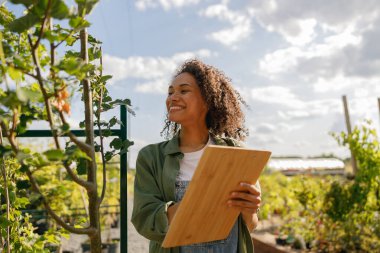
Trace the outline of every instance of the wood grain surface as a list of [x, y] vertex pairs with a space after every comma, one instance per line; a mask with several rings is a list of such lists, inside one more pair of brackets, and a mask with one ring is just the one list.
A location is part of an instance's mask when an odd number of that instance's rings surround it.
[[256, 183], [261, 172], [269, 159], [271, 152], [254, 150], [242, 148], [209, 145], [205, 150], [200, 160], [197, 168], [185, 194], [172, 221], [163, 243], [162, 246], [166, 248], [225, 239], [229, 234], [239, 214], [238, 210], [228, 207], [227, 202], [232, 191], [237, 188], [240, 182]]

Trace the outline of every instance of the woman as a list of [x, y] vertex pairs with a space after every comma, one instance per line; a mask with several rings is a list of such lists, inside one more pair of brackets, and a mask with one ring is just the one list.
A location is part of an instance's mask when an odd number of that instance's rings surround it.
[[233, 89], [230, 79], [217, 69], [198, 60], [191, 60], [184, 63], [176, 73], [168, 89], [168, 95], [166, 100], [167, 114], [166, 124], [163, 132], [170, 140], [146, 146], [140, 151], [137, 159], [134, 195], [134, 206], [132, 216], [132, 222], [139, 233], [150, 240], [150, 252], [179, 252], [183, 253], [198, 252], [238, 253], [253, 252], [253, 247], [250, 233], [256, 226], [258, 222], [257, 213], [261, 200], [260, 186], [242, 182], [231, 195], [231, 199], [225, 204], [233, 208], [237, 208], [241, 213], [227, 239], [223, 240], [166, 249], [161, 247], [162, 242], [173, 218], [204, 149], [208, 144], [238, 146], [238, 141], [243, 140], [248, 133], [244, 125], [244, 115], [241, 109], [241, 104], [246, 104], [238, 92]]

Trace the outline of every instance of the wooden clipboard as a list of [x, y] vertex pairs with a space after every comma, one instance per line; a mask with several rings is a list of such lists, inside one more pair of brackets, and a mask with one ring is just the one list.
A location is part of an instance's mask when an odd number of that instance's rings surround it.
[[226, 205], [231, 193], [237, 187], [240, 182], [248, 182], [254, 184], [268, 161], [271, 154], [269, 151], [261, 151], [242, 148], [210, 145], [205, 150], [200, 160], [193, 177], [170, 225], [164, 240], [162, 246], [166, 248], [224, 239], [227, 238], [240, 212], [234, 208], [230, 208]]

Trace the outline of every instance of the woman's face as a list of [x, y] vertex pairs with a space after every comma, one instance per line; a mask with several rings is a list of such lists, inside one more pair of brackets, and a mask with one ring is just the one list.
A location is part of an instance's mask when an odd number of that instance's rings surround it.
[[193, 75], [185, 72], [177, 76], [172, 82], [168, 89], [168, 96], [166, 100], [166, 105], [168, 113], [168, 119], [173, 122], [181, 124], [181, 126], [205, 124], [206, 115], [208, 110], [207, 105], [201, 94], [200, 89]]

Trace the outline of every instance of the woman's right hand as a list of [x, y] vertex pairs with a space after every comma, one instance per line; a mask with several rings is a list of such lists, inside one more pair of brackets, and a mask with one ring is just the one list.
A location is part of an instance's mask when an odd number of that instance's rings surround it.
[[178, 208], [180, 203], [176, 203], [173, 205], [169, 206], [167, 211], [168, 223], [170, 225], [173, 218]]

